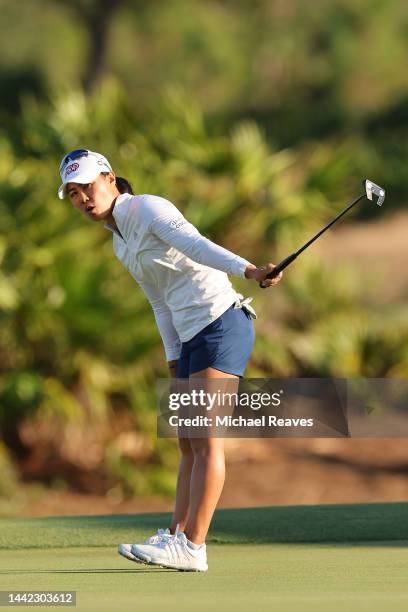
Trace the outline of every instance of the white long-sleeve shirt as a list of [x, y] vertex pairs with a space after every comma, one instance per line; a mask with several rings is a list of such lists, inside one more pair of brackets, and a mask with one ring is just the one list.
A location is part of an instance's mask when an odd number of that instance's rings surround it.
[[244, 278], [244, 271], [250, 262], [219, 246], [202, 236], [199, 232], [169, 200], [153, 195], [138, 195], [122, 194], [117, 199], [112, 213], [119, 231], [105, 223], [105, 227], [113, 232], [113, 246], [115, 254], [143, 289], [152, 307], [168, 360], [178, 359], [181, 351], [181, 343], [189, 340], [228, 309], [235, 301], [244, 297], [234, 290], [228, 278], [227, 273]]

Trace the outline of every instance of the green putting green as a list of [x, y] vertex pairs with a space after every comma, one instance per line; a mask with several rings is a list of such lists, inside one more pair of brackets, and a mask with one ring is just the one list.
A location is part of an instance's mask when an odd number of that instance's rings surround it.
[[76, 590], [78, 610], [142, 611], [155, 609], [178, 610], [205, 610], [222, 607], [223, 612], [230, 610], [296, 610], [325, 611], [364, 610], [376, 612], [388, 607], [393, 610], [406, 610], [408, 606], [407, 570], [408, 566], [408, 504], [389, 504], [285, 507], [232, 510], [221, 510], [216, 513], [209, 540], [209, 572], [205, 574], [185, 573], [137, 564], [122, 558], [116, 552], [117, 543], [141, 540], [168, 522], [169, 515], [163, 514], [51, 518], [43, 519], [0, 519], [0, 590]]

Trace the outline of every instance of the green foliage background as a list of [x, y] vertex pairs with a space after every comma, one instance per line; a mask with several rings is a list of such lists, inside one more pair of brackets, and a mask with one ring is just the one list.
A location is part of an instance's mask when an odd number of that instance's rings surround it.
[[[102, 74], [89, 90], [80, 80], [87, 50], [88, 33], [72, 9], [98, 8], [98, 1], [63, 3], [44, 0], [20, 3], [0, 0], [0, 50], [6, 66], [0, 73], [3, 95], [0, 112], [0, 465], [9, 476], [0, 485], [0, 495], [8, 495], [19, 471], [25, 478], [118, 496], [174, 493], [175, 443], [155, 439], [155, 380], [168, 375], [163, 350], [149, 305], [128, 272], [114, 259], [109, 232], [78, 217], [67, 202], [57, 201], [58, 161], [67, 150], [83, 146], [102, 151], [112, 162], [117, 173], [130, 179], [138, 193], [157, 193], [173, 201], [203, 234], [255, 263], [278, 260], [296, 248], [361, 190], [360, 178], [369, 175], [389, 190], [388, 210], [405, 204], [408, 111], [406, 59], [408, 12], [406, 3], [383, 0], [289, 1], [122, 2], [112, 20]], [[295, 265], [277, 291], [263, 292], [246, 281], [233, 279], [237, 291], [255, 296], [258, 317], [256, 346], [246, 373], [251, 376], [406, 376], [408, 369], [408, 312], [405, 301], [385, 305], [375, 297], [375, 270], [370, 278], [340, 263], [334, 269], [311, 252]], [[371, 217], [372, 209], [362, 206], [353, 218]]]

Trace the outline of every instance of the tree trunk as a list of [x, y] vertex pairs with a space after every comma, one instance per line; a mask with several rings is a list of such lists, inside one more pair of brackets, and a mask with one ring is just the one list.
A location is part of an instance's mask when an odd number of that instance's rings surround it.
[[85, 20], [89, 35], [89, 50], [87, 59], [82, 77], [82, 83], [85, 91], [89, 93], [100, 79], [104, 71], [109, 31], [109, 27], [113, 16], [120, 6], [123, 0], [100, 0], [94, 5], [94, 9], [89, 11], [85, 16]]
[[[125, 0], [70, 0], [67, 6], [75, 15], [77, 21], [84, 24], [88, 34], [88, 52], [84, 59], [84, 68], [81, 76], [81, 80], [85, 91], [89, 93], [100, 79], [104, 72], [110, 25], [113, 18], [118, 9], [124, 4]], [[54, 0], [56, 4], [60, 4], [60, 0]]]

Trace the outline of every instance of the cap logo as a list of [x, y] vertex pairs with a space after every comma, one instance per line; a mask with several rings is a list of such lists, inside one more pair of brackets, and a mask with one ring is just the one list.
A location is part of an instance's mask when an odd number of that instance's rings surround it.
[[71, 164], [66, 168], [65, 174], [65, 178], [66, 177], [70, 174], [75, 171], [79, 168], [79, 164], [76, 162]]

